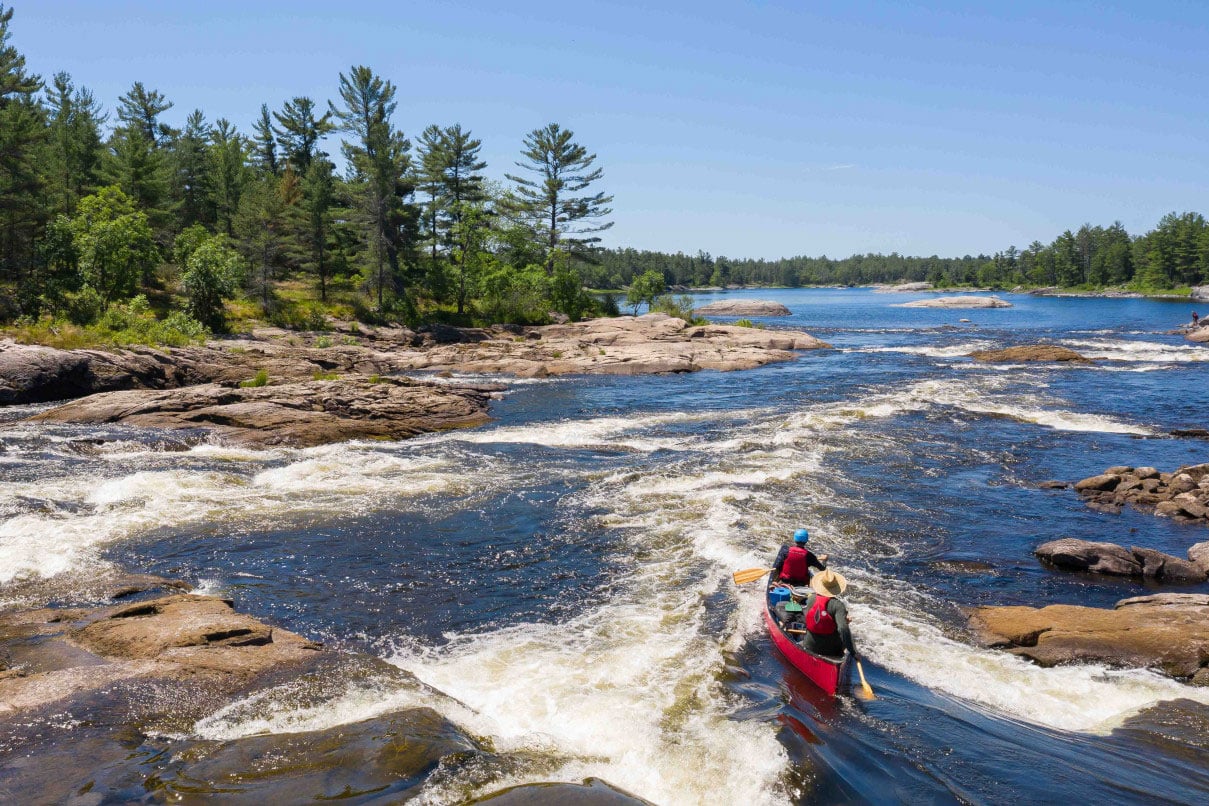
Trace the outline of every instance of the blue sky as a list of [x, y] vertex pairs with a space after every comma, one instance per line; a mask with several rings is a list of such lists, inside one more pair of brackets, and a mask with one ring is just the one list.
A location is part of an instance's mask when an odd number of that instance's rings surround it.
[[749, 257], [887, 252], [959, 255], [1050, 241], [1065, 228], [1121, 220], [1132, 234], [1144, 232], [1169, 210], [1209, 212], [1209, 2], [1078, 3], [732, 2], [663, 3], [311, 2], [13, 0], [12, 42], [44, 78], [64, 69], [111, 108], [136, 79], [176, 102], [166, 119], [178, 125], [194, 107], [248, 130], [263, 101], [275, 108], [294, 95], [335, 98], [339, 72], [365, 63], [400, 87], [396, 123], [413, 138], [427, 125], [459, 122], [482, 139], [492, 178], [512, 170], [526, 132], [553, 120], [572, 129], [605, 170], [602, 188], [615, 195], [614, 228], [604, 234], [607, 245]]

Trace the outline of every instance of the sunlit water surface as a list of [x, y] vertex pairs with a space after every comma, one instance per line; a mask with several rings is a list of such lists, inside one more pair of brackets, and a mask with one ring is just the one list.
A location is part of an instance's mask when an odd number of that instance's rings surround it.
[[[518, 762], [486, 785], [443, 776], [426, 786], [424, 799], [437, 804], [518, 783], [598, 776], [656, 803], [1064, 801], [1088, 797], [1202, 803], [1209, 799], [1209, 753], [1180, 745], [1178, 752], [1114, 728], [1139, 709], [1178, 696], [1209, 702], [1209, 690], [1190, 688], [1151, 673], [1081, 665], [1047, 669], [977, 645], [965, 631], [962, 605], [1074, 603], [1105, 606], [1146, 588], [1045, 571], [1030, 554], [1037, 543], [1064, 536], [1142, 545], [1179, 555], [1209, 532], [1129, 510], [1117, 516], [1088, 511], [1073, 492], [1039, 490], [1043, 479], [1079, 479], [1115, 464], [1174, 466], [1209, 460], [1203, 440], [1169, 438], [1172, 429], [1205, 426], [1209, 350], [1163, 333], [1187, 317], [1185, 306], [1138, 300], [1062, 300], [1010, 295], [1011, 309], [951, 311], [896, 307], [924, 295], [886, 295], [864, 290], [789, 290], [730, 294], [782, 300], [794, 316], [758, 322], [807, 330], [836, 347], [753, 371], [638, 378], [568, 378], [514, 384], [488, 427], [394, 443], [351, 443], [304, 450], [247, 451], [207, 445], [181, 452], [158, 449], [160, 435], [126, 428], [102, 432], [114, 442], [80, 446], [96, 429], [16, 425], [0, 431], [0, 600], [7, 581], [110, 564], [192, 579], [202, 591], [233, 595], [241, 609], [334, 644], [379, 655], [452, 698], [359, 678], [325, 703], [293, 702], [289, 689], [264, 693], [200, 720], [193, 736], [216, 739], [330, 727], [416, 704], [429, 705]], [[825, 699], [773, 652], [759, 621], [760, 586], [735, 589], [730, 572], [767, 563], [781, 541], [802, 525], [849, 580], [854, 631], [878, 700]], [[976, 364], [963, 356], [971, 350], [1042, 341], [1066, 345], [1100, 361], [1090, 366]], [[991, 567], [970, 573], [951, 561], [978, 561]]]

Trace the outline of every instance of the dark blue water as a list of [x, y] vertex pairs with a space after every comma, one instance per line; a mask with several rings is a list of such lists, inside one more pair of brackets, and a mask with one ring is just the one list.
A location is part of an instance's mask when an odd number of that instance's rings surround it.
[[[770, 327], [806, 330], [836, 347], [752, 371], [638, 378], [570, 378], [514, 385], [487, 428], [414, 441], [269, 453], [144, 451], [136, 434], [127, 453], [75, 451], [51, 432], [21, 431], [4, 439], [36, 448], [9, 458], [12, 497], [30, 494], [16, 479], [41, 479], [42, 509], [0, 526], [0, 542], [55, 520], [79, 543], [62, 562], [79, 568], [97, 560], [186, 578], [236, 597], [241, 608], [329, 642], [386, 657], [467, 705], [474, 732], [491, 736], [536, 781], [597, 774], [656, 802], [1066, 801], [1091, 795], [1122, 802], [1204, 802], [1209, 794], [1209, 752], [1186, 737], [1165, 741], [1119, 728], [1128, 711], [1184, 695], [1209, 702], [1209, 696], [1153, 675], [1088, 667], [1043, 670], [979, 647], [966, 630], [961, 607], [982, 604], [1110, 604], [1148, 590], [1141, 583], [1063, 574], [1039, 566], [1031, 552], [1038, 543], [1065, 536], [1144, 546], [1179, 555], [1209, 532], [1129, 509], [1116, 516], [1090, 511], [1072, 491], [1038, 489], [1048, 479], [1078, 480], [1117, 463], [1173, 468], [1209, 460], [1209, 441], [1170, 437], [1173, 429], [1205, 427], [1209, 351], [1165, 332], [1187, 319], [1187, 306], [1144, 300], [1008, 297], [1015, 307], [990, 310], [909, 309], [897, 303], [927, 297], [836, 289], [729, 293], [782, 301], [794, 315], [755, 321]], [[758, 623], [758, 591], [735, 590], [729, 572], [763, 564], [798, 525], [850, 580], [855, 634], [878, 700], [823, 699], [773, 652]], [[962, 355], [974, 349], [1051, 341], [1103, 359], [1091, 366], [978, 366]], [[64, 548], [13, 561], [36, 567]]]

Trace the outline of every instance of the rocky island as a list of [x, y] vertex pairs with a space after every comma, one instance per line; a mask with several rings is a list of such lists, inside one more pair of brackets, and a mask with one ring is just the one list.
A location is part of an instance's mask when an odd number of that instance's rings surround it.
[[657, 312], [639, 317], [620, 317], [532, 327], [457, 328], [438, 324], [418, 331], [338, 322], [334, 333], [301, 333], [265, 328], [244, 337], [166, 351], [144, 348], [117, 351], [67, 350], [0, 342], [0, 403], [13, 404], [83, 398], [33, 416], [32, 421], [127, 424], [185, 430], [248, 446], [286, 445], [307, 446], [348, 439], [398, 438], [487, 422], [489, 398], [506, 387], [497, 383], [421, 380], [399, 376], [406, 372], [489, 374], [528, 378], [572, 374], [632, 375], [746, 369], [794, 358], [796, 352], [830, 346], [806, 333], [715, 325], [691, 326], [678, 318]]

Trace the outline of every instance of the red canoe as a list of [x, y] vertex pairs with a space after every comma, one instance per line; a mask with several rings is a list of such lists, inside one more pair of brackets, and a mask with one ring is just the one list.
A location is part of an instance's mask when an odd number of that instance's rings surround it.
[[848, 657], [846, 653], [842, 658], [834, 658], [813, 653], [803, 649], [793, 638], [781, 628], [770, 608], [766, 606], [764, 613], [765, 622], [774, 644], [791, 664], [800, 671], [817, 686], [829, 695], [835, 695], [846, 670]]

